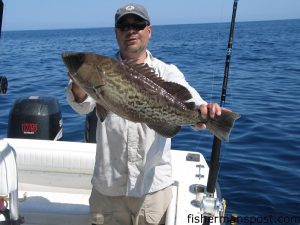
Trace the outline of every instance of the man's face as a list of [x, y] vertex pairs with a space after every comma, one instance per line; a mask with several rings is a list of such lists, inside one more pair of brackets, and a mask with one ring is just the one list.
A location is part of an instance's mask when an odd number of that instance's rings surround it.
[[138, 57], [146, 50], [148, 42], [151, 36], [152, 29], [150, 25], [146, 21], [135, 15], [130, 14], [125, 16], [119, 21], [115, 30], [116, 36], [120, 49], [122, 56], [127, 58]]

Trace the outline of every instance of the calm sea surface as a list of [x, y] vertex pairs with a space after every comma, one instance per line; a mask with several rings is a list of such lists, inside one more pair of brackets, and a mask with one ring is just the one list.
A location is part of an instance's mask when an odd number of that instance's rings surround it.
[[[227, 201], [227, 214], [236, 213], [241, 216], [255, 218], [258, 222], [253, 224], [300, 224], [300, 75], [300, 20], [237, 23], [236, 27], [226, 107], [238, 112], [243, 116], [236, 123], [230, 142], [222, 144], [219, 180], [223, 196]], [[113, 28], [95, 29], [4, 32], [0, 44], [0, 74], [5, 75], [9, 80], [8, 94], [0, 96], [0, 137], [6, 137], [8, 114], [15, 100], [24, 95], [51, 95], [58, 99], [62, 109], [64, 126], [64, 139], [70, 141], [83, 141], [85, 117], [74, 113], [67, 103], [64, 92], [67, 81], [66, 69], [59, 55], [65, 51], [91, 51], [110, 56], [117, 50]], [[187, 80], [197, 89], [206, 100], [219, 102], [229, 27], [228, 23], [222, 24], [177, 25], [173, 26], [155, 26], [149, 48], [155, 56], [169, 63], [176, 64], [185, 75]], [[196, 132], [188, 128], [184, 128], [173, 140], [172, 148], [177, 149], [185, 149], [202, 152], [209, 162], [212, 142], [212, 136], [206, 131]], [[260, 222], [263, 217], [273, 218], [271, 222]], [[245, 222], [239, 224], [251, 224]]]

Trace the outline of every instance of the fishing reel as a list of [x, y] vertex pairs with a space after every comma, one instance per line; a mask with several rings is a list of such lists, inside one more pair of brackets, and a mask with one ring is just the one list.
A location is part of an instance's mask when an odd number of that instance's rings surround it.
[[191, 192], [196, 194], [196, 199], [193, 200], [192, 203], [194, 206], [200, 208], [200, 210], [203, 216], [205, 222], [205, 218], [206, 216], [209, 220], [212, 218], [217, 218], [221, 224], [222, 222], [223, 224], [223, 220], [225, 217], [226, 205], [226, 200], [222, 198], [221, 199], [221, 194], [219, 190], [217, 188], [217, 193], [215, 197], [213, 193], [208, 193], [205, 186], [199, 184], [195, 184], [189, 187]]
[[220, 199], [213, 196], [214, 195], [206, 194], [203, 198], [200, 205], [200, 209], [203, 211], [203, 215], [209, 217], [213, 217], [217, 215], [221, 218], [220, 219], [224, 218], [225, 214], [226, 206], [226, 202], [224, 199]]
[[4, 76], [0, 76], [0, 94], [5, 94], [7, 92], [8, 82], [6, 77]]

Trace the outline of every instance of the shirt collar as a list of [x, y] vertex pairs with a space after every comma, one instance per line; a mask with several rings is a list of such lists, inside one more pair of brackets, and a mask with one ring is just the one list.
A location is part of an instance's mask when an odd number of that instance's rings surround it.
[[[147, 56], [144, 62], [144, 63], [149, 65], [150, 66], [152, 65], [153, 57], [150, 51], [148, 50], [146, 50]], [[115, 58], [120, 61], [122, 61], [122, 58], [119, 50], [115, 55]]]

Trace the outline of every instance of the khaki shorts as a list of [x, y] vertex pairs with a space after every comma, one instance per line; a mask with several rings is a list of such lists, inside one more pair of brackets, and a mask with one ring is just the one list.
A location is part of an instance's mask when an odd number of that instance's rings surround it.
[[152, 193], [145, 195], [144, 197], [138, 198], [123, 196], [107, 196], [103, 195], [97, 191], [93, 187], [90, 200], [91, 224], [118, 225], [151, 225], [164, 224], [166, 211], [169, 205], [172, 198], [172, 188], [171, 186], [162, 190]]

